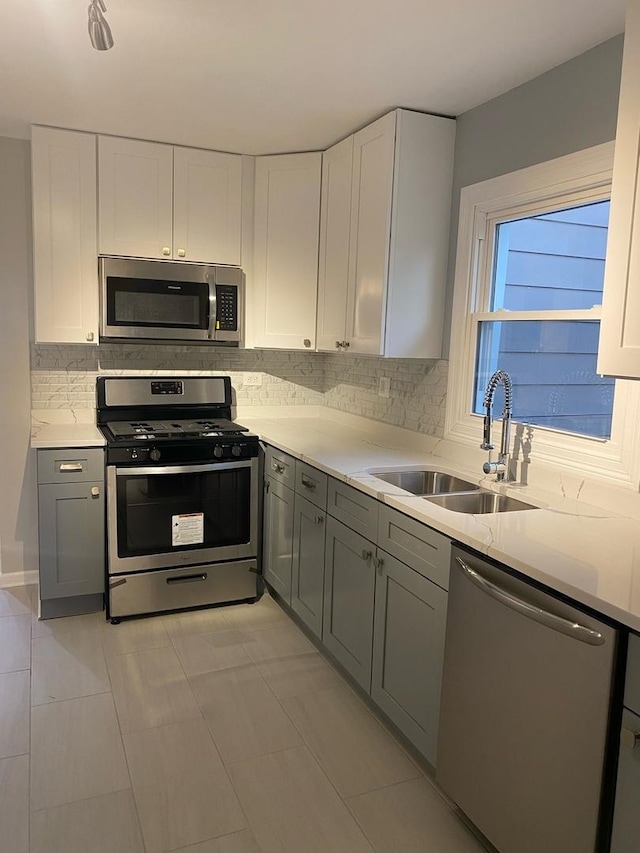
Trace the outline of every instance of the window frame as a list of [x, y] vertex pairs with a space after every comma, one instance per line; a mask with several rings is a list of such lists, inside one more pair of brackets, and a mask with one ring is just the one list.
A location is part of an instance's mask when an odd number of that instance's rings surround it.
[[[588, 309], [567, 310], [475, 312], [476, 304], [489, 305], [495, 224], [559, 207], [578, 206], [610, 197], [614, 147], [611, 142], [466, 187], [461, 190], [459, 226], [454, 285], [447, 406], [445, 420], [445, 438], [479, 446], [482, 435], [482, 415], [472, 413], [479, 323], [483, 320], [500, 321], [571, 319], [601, 320], [601, 305]], [[531, 444], [531, 460], [569, 472], [599, 478], [614, 484], [639, 489], [640, 465], [636, 424], [640, 415], [640, 382], [616, 378], [611, 437], [607, 439], [569, 433], [542, 426], [526, 425], [526, 438]], [[512, 437], [518, 433], [518, 421], [513, 421]]]

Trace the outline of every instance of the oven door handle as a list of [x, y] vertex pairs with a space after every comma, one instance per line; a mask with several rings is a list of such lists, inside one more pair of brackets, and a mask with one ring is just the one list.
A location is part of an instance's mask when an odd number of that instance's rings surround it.
[[214, 471], [232, 470], [236, 470], [240, 468], [249, 468], [252, 464], [251, 460], [226, 463], [217, 463], [193, 465], [182, 465], [152, 466], [116, 468], [116, 475], [162, 475], [179, 474], [202, 473]]

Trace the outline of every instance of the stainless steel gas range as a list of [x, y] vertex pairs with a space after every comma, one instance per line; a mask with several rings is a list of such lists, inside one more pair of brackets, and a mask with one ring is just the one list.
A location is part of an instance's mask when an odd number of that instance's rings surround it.
[[97, 381], [97, 423], [106, 439], [108, 578], [107, 617], [116, 622], [122, 617], [256, 599], [257, 593], [259, 438], [231, 421], [231, 386], [230, 377], [135, 377], [100, 377]]

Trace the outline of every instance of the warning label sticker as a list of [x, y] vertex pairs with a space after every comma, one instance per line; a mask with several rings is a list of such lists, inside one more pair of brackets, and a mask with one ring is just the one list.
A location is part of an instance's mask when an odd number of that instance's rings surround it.
[[204, 513], [191, 513], [172, 516], [172, 544], [174, 547], [197, 544], [202, 544], [204, 541]]

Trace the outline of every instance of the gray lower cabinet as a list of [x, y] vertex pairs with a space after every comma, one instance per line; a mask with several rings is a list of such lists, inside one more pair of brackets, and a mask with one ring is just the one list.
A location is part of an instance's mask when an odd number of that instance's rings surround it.
[[372, 653], [375, 577], [375, 546], [361, 535], [329, 516], [326, 527], [323, 632], [322, 638], [325, 646], [366, 691], [370, 692]]
[[640, 662], [640, 636], [632, 634], [629, 639], [629, 654], [628, 658], [621, 733], [611, 849], [611, 853], [640, 853]]
[[326, 513], [301, 495], [296, 493], [294, 515], [292, 577], [291, 606], [301, 619], [319, 639], [322, 635], [323, 589], [325, 566], [325, 541]]
[[105, 585], [105, 516], [103, 466], [103, 450], [64, 450], [60, 451], [38, 450], [38, 480], [39, 548], [41, 616], [46, 617], [68, 615], [102, 608]]
[[389, 554], [379, 549], [375, 596], [375, 609], [371, 695], [377, 704], [430, 762], [435, 765], [446, 617], [448, 595], [443, 589]]
[[293, 539], [294, 503], [294, 490], [269, 475], [265, 480], [263, 543], [263, 575], [266, 582], [289, 604], [291, 603], [292, 559]]

